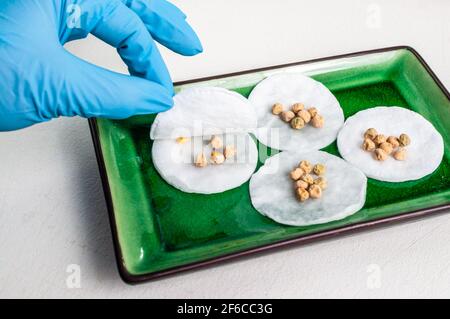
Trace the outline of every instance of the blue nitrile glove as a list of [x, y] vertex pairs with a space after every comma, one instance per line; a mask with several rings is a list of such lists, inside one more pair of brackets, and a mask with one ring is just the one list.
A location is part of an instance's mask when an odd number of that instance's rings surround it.
[[[125, 118], [134, 115], [154, 113], [166, 110], [172, 106], [173, 87], [170, 76], [153, 39], [176, 52], [185, 55], [194, 55], [202, 51], [201, 43], [195, 33], [185, 20], [186, 16], [175, 6], [164, 0], [0, 0], [0, 131], [14, 130], [25, 127], [60, 116], [104, 117], [116, 119]], [[88, 63], [72, 55], [62, 47], [66, 42], [86, 37], [90, 33], [118, 49], [119, 54], [127, 65], [132, 76], [118, 74]]]

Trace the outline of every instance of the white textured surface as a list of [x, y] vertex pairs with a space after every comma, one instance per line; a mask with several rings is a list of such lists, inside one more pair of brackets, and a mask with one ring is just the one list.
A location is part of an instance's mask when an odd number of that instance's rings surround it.
[[[252, 91], [249, 97], [249, 101], [254, 105], [258, 118], [258, 129], [256, 133], [258, 140], [265, 145], [280, 150], [300, 151], [305, 152], [317, 150], [324, 148], [336, 140], [337, 135], [344, 122], [344, 115], [339, 103], [334, 95], [321, 83], [299, 73], [291, 74], [279, 74], [268, 77], [259, 83]], [[281, 103], [284, 107], [285, 111], [289, 110], [294, 103], [303, 103], [306, 109], [315, 107], [320, 115], [324, 118], [324, 126], [321, 128], [315, 128], [310, 123], [300, 130], [295, 130], [278, 116], [272, 115], [272, 106], [276, 103]]]
[[[322, 151], [315, 151], [306, 153], [285, 151], [270, 158], [265, 163], [252, 177], [250, 181], [250, 195], [253, 206], [262, 214], [282, 224], [297, 226], [304, 226], [325, 223], [342, 219], [355, 213], [363, 207], [366, 199], [367, 178], [360, 170], [338, 157]], [[326, 168], [326, 177], [328, 187], [324, 190], [320, 199], [309, 199], [301, 204], [295, 196], [293, 181], [288, 174], [303, 160], [309, 161], [312, 165], [323, 164]], [[318, 178], [313, 173], [313, 177]]]
[[166, 112], [158, 114], [151, 128], [150, 135], [151, 139], [166, 139], [175, 138], [181, 136], [203, 136], [217, 134], [243, 132], [248, 132], [254, 130], [257, 124], [256, 115], [254, 109], [247, 99], [238, 93], [221, 88], [215, 87], [203, 87], [199, 88], [192, 88], [186, 89], [176, 95], [174, 99], [174, 107]]
[[[229, 145], [234, 146], [237, 151], [236, 155], [226, 159], [224, 163], [217, 165], [211, 164], [210, 157], [213, 149], [209, 140], [201, 136], [192, 138], [184, 144], [178, 144], [173, 140], [155, 140], [152, 147], [152, 158], [156, 169], [166, 182], [175, 187], [185, 192], [192, 193], [208, 194], [219, 193], [238, 187], [249, 180], [256, 168], [258, 157], [258, 151], [255, 142], [249, 134], [227, 134], [225, 135], [216, 135], [222, 139], [224, 146]], [[204, 153], [209, 164], [205, 167], [201, 168], [195, 166], [194, 162], [198, 154]]]
[[[81, 119], [62, 119], [18, 132], [0, 134], [0, 297], [160, 297], [231, 297], [450, 297], [450, 213], [442, 215], [315, 243], [306, 246], [289, 248], [171, 277], [140, 286], [128, 286], [121, 282], [116, 270], [107, 215], [94, 154], [86, 121]], [[193, 0], [177, 1], [184, 9], [203, 40], [205, 54], [188, 60], [163, 50], [175, 80], [191, 78], [392, 45], [407, 44], [416, 48], [430, 64], [446, 86], [450, 88], [450, 38], [449, 1], [392, 0], [368, 1], [352, 0], [330, 1]], [[113, 50], [92, 39], [70, 45], [71, 51], [89, 60], [118, 71], [126, 71]], [[68, 289], [66, 285], [66, 269], [71, 263], [81, 266], [81, 289]]]
[[[389, 182], [400, 182], [417, 180], [434, 172], [439, 166], [442, 160], [444, 152], [443, 138], [433, 125], [420, 114], [404, 108], [390, 106], [392, 107], [377, 107], [361, 111], [346, 120], [345, 125], [339, 133], [337, 143], [339, 152], [343, 158], [363, 171], [368, 177]], [[405, 132], [411, 139], [411, 144], [405, 147], [407, 158], [403, 161], [396, 161], [393, 156], [389, 156], [385, 161], [378, 161], [374, 159], [373, 152], [364, 151], [361, 146], [364, 140], [364, 134], [368, 128], [375, 128], [381, 134], [388, 136], [399, 136]]]

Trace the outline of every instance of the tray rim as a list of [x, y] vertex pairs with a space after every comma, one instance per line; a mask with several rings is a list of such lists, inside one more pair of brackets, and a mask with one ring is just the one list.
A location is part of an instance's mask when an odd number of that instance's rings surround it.
[[[422, 217], [434, 213], [442, 212], [450, 208], [450, 203], [440, 205], [412, 211], [393, 216], [381, 218], [370, 221], [366, 221], [340, 227], [307, 235], [302, 235], [247, 249], [204, 260], [149, 273], [136, 275], [130, 273], [126, 268], [119, 241], [119, 237], [116, 222], [111, 190], [109, 185], [108, 176], [100, 143], [97, 119], [91, 117], [88, 121], [94, 148], [96, 155], [103, 190], [106, 202], [113, 241], [116, 262], [121, 279], [128, 284], [137, 284], [142, 283], [181, 272], [213, 265], [236, 258], [264, 252], [277, 248], [310, 243], [317, 240], [321, 240], [334, 237], [339, 235], [352, 233], [369, 228]], [[450, 93], [420, 54], [413, 47], [406, 45], [400, 45], [336, 55], [290, 63], [271, 66], [218, 75], [192, 79], [174, 83], [174, 86], [182, 85], [257, 72], [265, 71], [282, 68], [324, 61], [392, 51], [402, 50], [406, 50], [413, 54], [425, 69], [450, 102]]]

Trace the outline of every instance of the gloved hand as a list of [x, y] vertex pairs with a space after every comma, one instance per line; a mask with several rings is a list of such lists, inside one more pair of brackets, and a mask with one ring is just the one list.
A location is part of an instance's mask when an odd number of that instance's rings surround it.
[[[164, 0], [0, 0], [0, 131], [14, 130], [25, 127], [60, 116], [104, 117], [115, 119], [126, 118], [133, 115], [154, 113], [166, 110], [172, 106], [173, 87], [170, 76], [153, 39], [176, 52], [185, 55], [194, 55], [202, 51], [202, 46], [195, 33], [185, 20], [186, 16], [175, 6]], [[129, 69], [131, 76], [118, 74], [88, 63], [72, 55], [62, 47], [66, 42], [86, 37], [89, 33], [114, 46]]]

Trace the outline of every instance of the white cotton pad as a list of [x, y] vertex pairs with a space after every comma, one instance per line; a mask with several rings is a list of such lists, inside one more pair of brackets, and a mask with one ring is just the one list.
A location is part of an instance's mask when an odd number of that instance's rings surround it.
[[[330, 144], [335, 140], [339, 130], [342, 126], [344, 122], [344, 115], [339, 103], [332, 93], [321, 83], [301, 74], [279, 74], [268, 77], [257, 85], [250, 94], [249, 100], [253, 105], [257, 114], [258, 122], [257, 137], [260, 142], [272, 148], [280, 150], [307, 151], [318, 150]], [[272, 114], [272, 106], [276, 103], [282, 103], [286, 111], [295, 103], [303, 103], [306, 108], [315, 107], [318, 109], [320, 115], [324, 116], [325, 123], [323, 128], [315, 128], [308, 124], [301, 130], [295, 130], [290, 127], [289, 123], [282, 121], [279, 117]]]
[[[253, 206], [262, 214], [281, 224], [296, 226], [304, 226], [325, 223], [345, 218], [360, 210], [365, 204], [367, 179], [363, 173], [340, 158], [321, 151], [305, 152], [282, 152], [268, 159], [264, 165], [252, 177], [250, 181], [250, 193]], [[295, 194], [294, 182], [288, 174], [303, 160], [307, 160], [313, 164], [322, 163], [327, 167], [325, 176], [328, 182], [328, 187], [324, 190], [321, 199], [309, 199], [303, 202], [298, 201]]]
[[[442, 137], [429, 121], [418, 113], [399, 107], [376, 107], [356, 113], [353, 117], [348, 118], [338, 136], [338, 146], [341, 156], [350, 163], [360, 169], [370, 178], [390, 182], [400, 182], [416, 180], [430, 174], [437, 169], [442, 160], [444, 152], [444, 145]], [[398, 137], [402, 133], [408, 134], [412, 142], [406, 148], [407, 156], [405, 161], [397, 161], [391, 155], [384, 161], [378, 161], [373, 158], [373, 153], [362, 150], [363, 138], [365, 131], [370, 128], [375, 128], [379, 134]]]
[[195, 167], [194, 162], [197, 155], [203, 151], [209, 161], [212, 149], [209, 143], [210, 137], [194, 137], [184, 144], [177, 144], [175, 140], [171, 139], [154, 141], [152, 149], [152, 157], [155, 168], [164, 179], [169, 184], [184, 192], [191, 193], [211, 194], [223, 192], [232, 189], [241, 185], [247, 181], [256, 169], [258, 154], [255, 142], [248, 134], [229, 134], [225, 135], [219, 135], [223, 140], [225, 145], [235, 145], [237, 153], [234, 157], [226, 160], [223, 164], [219, 165], [210, 164], [203, 168]]
[[150, 137], [153, 139], [164, 139], [175, 138], [179, 136], [200, 136], [216, 134], [242, 132], [246, 133], [256, 128], [256, 117], [254, 109], [247, 99], [235, 92], [223, 88], [213, 87], [186, 88], [174, 97], [174, 107], [167, 111], [157, 115], [151, 128]]

